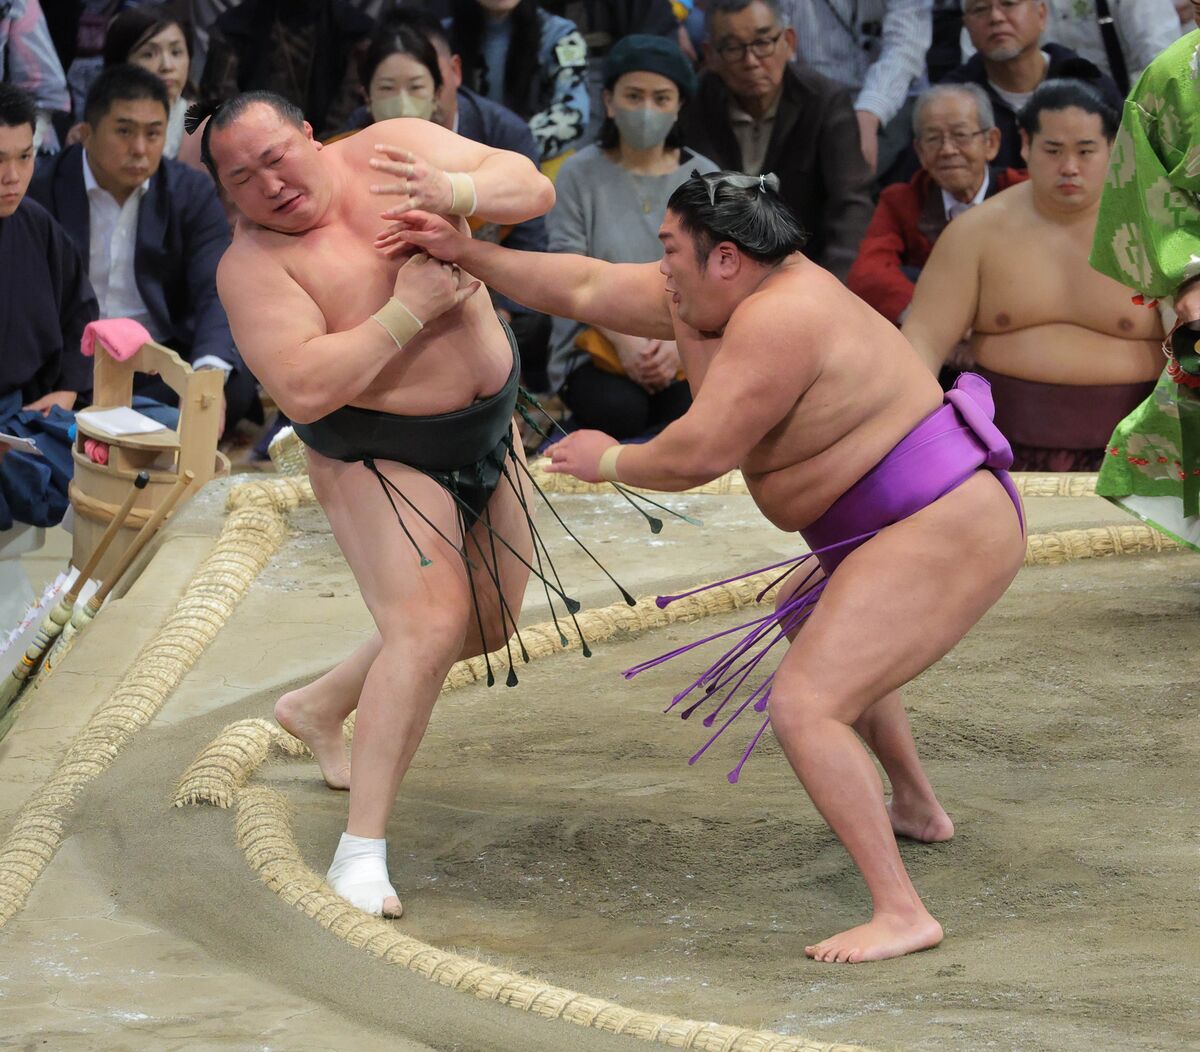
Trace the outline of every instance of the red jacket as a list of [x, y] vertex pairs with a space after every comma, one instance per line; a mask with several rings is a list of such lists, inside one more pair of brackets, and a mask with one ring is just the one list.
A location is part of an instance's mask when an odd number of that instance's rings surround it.
[[[924, 170], [919, 170], [909, 182], [890, 185], [884, 189], [849, 274], [847, 283], [850, 289], [896, 325], [913, 298], [914, 283], [902, 268], [920, 269], [926, 263], [935, 241], [947, 224], [940, 188]], [[1025, 180], [1027, 173], [1013, 169], [991, 169], [986, 197]]]

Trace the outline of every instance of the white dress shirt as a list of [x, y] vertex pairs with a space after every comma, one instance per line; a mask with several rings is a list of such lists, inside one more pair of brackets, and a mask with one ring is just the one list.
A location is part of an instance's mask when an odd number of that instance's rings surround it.
[[968, 203], [960, 201], [944, 189], [941, 190], [946, 219], [949, 221], [983, 201], [989, 188], [990, 178], [989, 170], [985, 169], [984, 178], [978, 191]]
[[136, 188], [122, 205], [97, 183], [85, 148], [82, 167], [84, 183], [89, 206], [89, 278], [97, 296], [101, 319], [128, 317], [142, 324], [156, 341], [164, 334], [155, 331], [155, 325], [137, 287], [135, 275], [136, 236], [140, 201], [149, 188], [149, 178]]
[[[1108, 5], [1132, 86], [1153, 58], [1183, 34], [1173, 0], [1109, 0]], [[1043, 39], [1069, 47], [1107, 73], [1111, 74], [1094, 0], [1047, 0], [1049, 10]]]

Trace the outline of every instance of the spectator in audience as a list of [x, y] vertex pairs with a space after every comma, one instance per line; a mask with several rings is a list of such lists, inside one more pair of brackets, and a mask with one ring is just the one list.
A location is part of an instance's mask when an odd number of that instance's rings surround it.
[[[359, 63], [360, 79], [367, 104], [355, 112], [350, 123], [352, 128], [366, 127], [375, 120], [398, 116], [421, 116], [483, 145], [524, 154], [537, 165], [541, 156], [528, 124], [510, 110], [462, 86], [461, 57], [452, 52], [448, 34], [437, 19], [420, 11], [400, 10], [385, 19]], [[546, 364], [551, 318], [528, 309], [505, 297], [493, 295], [498, 313], [511, 326], [518, 343], [526, 386], [537, 391], [547, 390]], [[547, 241], [545, 220], [540, 217], [512, 226], [501, 227], [470, 219], [473, 235], [520, 250], [546, 251]]]
[[352, 57], [374, 30], [374, 21], [345, 0], [243, 0], [219, 15], [211, 29], [200, 94], [207, 98], [226, 99], [242, 91], [261, 89], [274, 92], [300, 106], [319, 139], [343, 129], [357, 102], [357, 76]]
[[1180, 36], [1179, 20], [1173, 0], [1047, 0], [1049, 13], [1045, 39], [1068, 47], [1112, 77], [1122, 95], [1126, 95], [1150, 61]]
[[[549, 216], [550, 249], [620, 263], [647, 263], [662, 257], [658, 234], [670, 195], [695, 172], [717, 171], [716, 165], [682, 146], [677, 122], [682, 105], [695, 93], [696, 81], [692, 67], [675, 42], [664, 37], [639, 34], [624, 38], [611, 49], [605, 64], [603, 104], [607, 115], [598, 140], [564, 162], [556, 183], [557, 201]], [[551, 382], [581, 427], [601, 429], [621, 440], [659, 430], [688, 410], [692, 400], [674, 341], [647, 339], [555, 318], [549, 374]]]
[[968, 61], [945, 77], [946, 83], [974, 83], [984, 88], [991, 98], [1002, 142], [995, 162], [1002, 167], [1022, 168], [1022, 141], [1018, 124], [1018, 115], [1038, 85], [1049, 79], [1073, 79], [1091, 84], [1098, 90], [1106, 105], [1119, 112], [1124, 98], [1112, 80], [1093, 64], [1062, 45], [1041, 42], [1047, 19], [1046, 0], [963, 0], [964, 25], [977, 52]]
[[587, 87], [587, 44], [573, 22], [542, 10], [535, 0], [453, 0], [452, 50], [461, 57], [463, 81], [474, 91], [513, 110], [529, 122], [543, 162], [556, 158], [578, 145], [587, 128], [590, 106]]
[[[59, 144], [58, 134], [65, 131], [69, 121], [70, 99], [64, 70], [55, 49], [39, 0], [4, 0], [0, 5], [0, 83], [9, 83], [25, 90], [34, 97], [38, 110], [35, 141], [42, 152], [56, 152]], [[53, 120], [61, 121], [56, 131]]]
[[908, 121], [903, 119], [891, 133], [894, 144], [880, 162], [880, 132], [904, 109], [910, 87], [925, 71], [926, 55], [932, 42], [932, 0], [781, 0], [782, 11], [796, 34], [797, 50], [792, 61], [802, 69], [811, 69], [852, 90], [862, 150], [871, 170], [886, 169], [908, 139]]
[[1087, 264], [1118, 117], [1093, 88], [1079, 81], [1048, 81], [1037, 88], [1021, 115], [1022, 146], [1030, 180], [1002, 192], [955, 219], [940, 236], [921, 275], [903, 332], [934, 372], [969, 328], [975, 370], [992, 384], [996, 424], [1013, 445], [1016, 470], [1093, 471], [1099, 467], [1114, 426], [1146, 398], [1163, 367], [1162, 330], [1157, 313], [1133, 305], [1128, 291]]
[[962, 0], [933, 0], [932, 11], [932, 41], [926, 56], [926, 72], [928, 80], [931, 84], [939, 83], [948, 73], [962, 64], [963, 56], [961, 40], [963, 35]]
[[871, 215], [870, 172], [863, 157], [857, 123], [847, 91], [818, 73], [788, 65], [796, 47], [795, 31], [783, 23], [778, 0], [708, 0], [706, 11], [706, 52], [711, 71], [702, 75], [695, 102], [682, 114], [683, 143], [715, 162], [720, 169], [757, 174], [773, 172], [781, 179], [781, 194], [809, 236], [804, 253], [845, 281]]
[[130, 8], [120, 13], [110, 24], [106, 35], [103, 53], [103, 67], [130, 63], [143, 68], [159, 77], [167, 88], [169, 103], [169, 114], [163, 152], [164, 157], [177, 159], [184, 136], [184, 116], [190, 101], [194, 98], [189, 82], [191, 54], [191, 30], [187, 22], [172, 14], [169, 7], [154, 5]]
[[68, 434], [77, 402], [92, 387], [92, 367], [79, 351], [83, 327], [97, 317], [97, 304], [80, 255], [65, 232], [39, 205], [25, 196], [34, 171], [34, 138], [38, 112], [34, 96], [12, 85], [0, 83], [0, 261], [0, 300], [3, 304], [4, 343], [0, 359], [0, 431], [32, 439], [43, 455], [12, 451], [0, 444], [0, 530], [8, 530], [16, 520], [40, 527], [58, 524], [68, 507], [67, 489], [72, 473], [71, 443]]
[[885, 187], [848, 278], [848, 287], [896, 325], [907, 317], [915, 282], [939, 236], [952, 219], [985, 199], [1025, 178], [1020, 170], [988, 168], [999, 149], [1000, 136], [987, 94], [975, 84], [944, 84], [928, 89], [919, 97], [913, 112], [913, 144], [922, 167], [909, 182]]
[[[88, 264], [88, 275], [98, 295], [101, 318], [130, 317], [143, 324], [155, 340], [174, 349], [195, 368], [220, 368], [225, 374], [226, 428], [247, 416], [262, 422], [256, 384], [237, 353], [215, 286], [216, 267], [229, 242], [229, 225], [210, 179], [162, 155], [170, 99], [160, 78], [137, 66], [123, 65], [106, 68], [94, 82], [85, 107], [84, 138], [38, 169], [30, 194], [62, 224]], [[137, 393], [174, 405], [177, 398], [159, 377], [138, 376]]]

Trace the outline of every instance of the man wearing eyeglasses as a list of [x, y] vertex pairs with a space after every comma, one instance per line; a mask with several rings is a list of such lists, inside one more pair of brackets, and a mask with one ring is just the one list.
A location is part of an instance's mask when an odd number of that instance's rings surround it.
[[977, 53], [945, 77], [943, 83], [974, 83], [986, 90], [993, 105], [1002, 140], [995, 163], [1003, 167], [1024, 168], [1017, 116], [1039, 84], [1048, 79], [1069, 79], [1087, 82], [1098, 91], [1106, 104], [1119, 112], [1124, 100], [1114, 81], [1093, 64], [1063, 45], [1040, 42], [1047, 25], [1047, 4], [1041, 0], [963, 0], [963, 24]]
[[1023, 171], [988, 167], [1000, 148], [1000, 138], [991, 103], [983, 89], [973, 84], [936, 85], [920, 95], [913, 113], [913, 144], [922, 167], [909, 182], [887, 186], [883, 192], [848, 279], [849, 288], [895, 324], [901, 324], [907, 315], [915, 283], [939, 235], [951, 220], [985, 199], [1025, 178]]
[[686, 146], [726, 169], [756, 175], [769, 170], [780, 175], [781, 195], [810, 236], [804, 254], [845, 281], [871, 216], [870, 186], [871, 176], [862, 152], [858, 123], [847, 89], [813, 71], [788, 65], [796, 50], [796, 35], [783, 17], [778, 0], [709, 0], [706, 9], [706, 54], [710, 70], [702, 76], [696, 98], [680, 119]]

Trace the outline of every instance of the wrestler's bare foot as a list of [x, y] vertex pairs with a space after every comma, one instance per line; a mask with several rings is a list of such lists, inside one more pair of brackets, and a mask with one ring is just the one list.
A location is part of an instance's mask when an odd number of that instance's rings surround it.
[[892, 798], [886, 805], [893, 830], [896, 835], [927, 843], [950, 841], [954, 834], [953, 822], [941, 806], [935, 801], [931, 804], [926, 802], [903, 804]]
[[922, 909], [916, 913], [904, 915], [876, 914], [870, 922], [850, 929], [805, 949], [806, 955], [814, 960], [827, 963], [858, 963], [888, 959], [930, 948], [940, 943], [943, 937], [942, 926], [927, 912]]
[[320, 704], [311, 685], [282, 695], [274, 706], [274, 715], [281, 727], [308, 746], [317, 761], [326, 784], [331, 788], [341, 790], [349, 789], [351, 772], [343, 732], [343, 721], [329, 715], [328, 709]]

